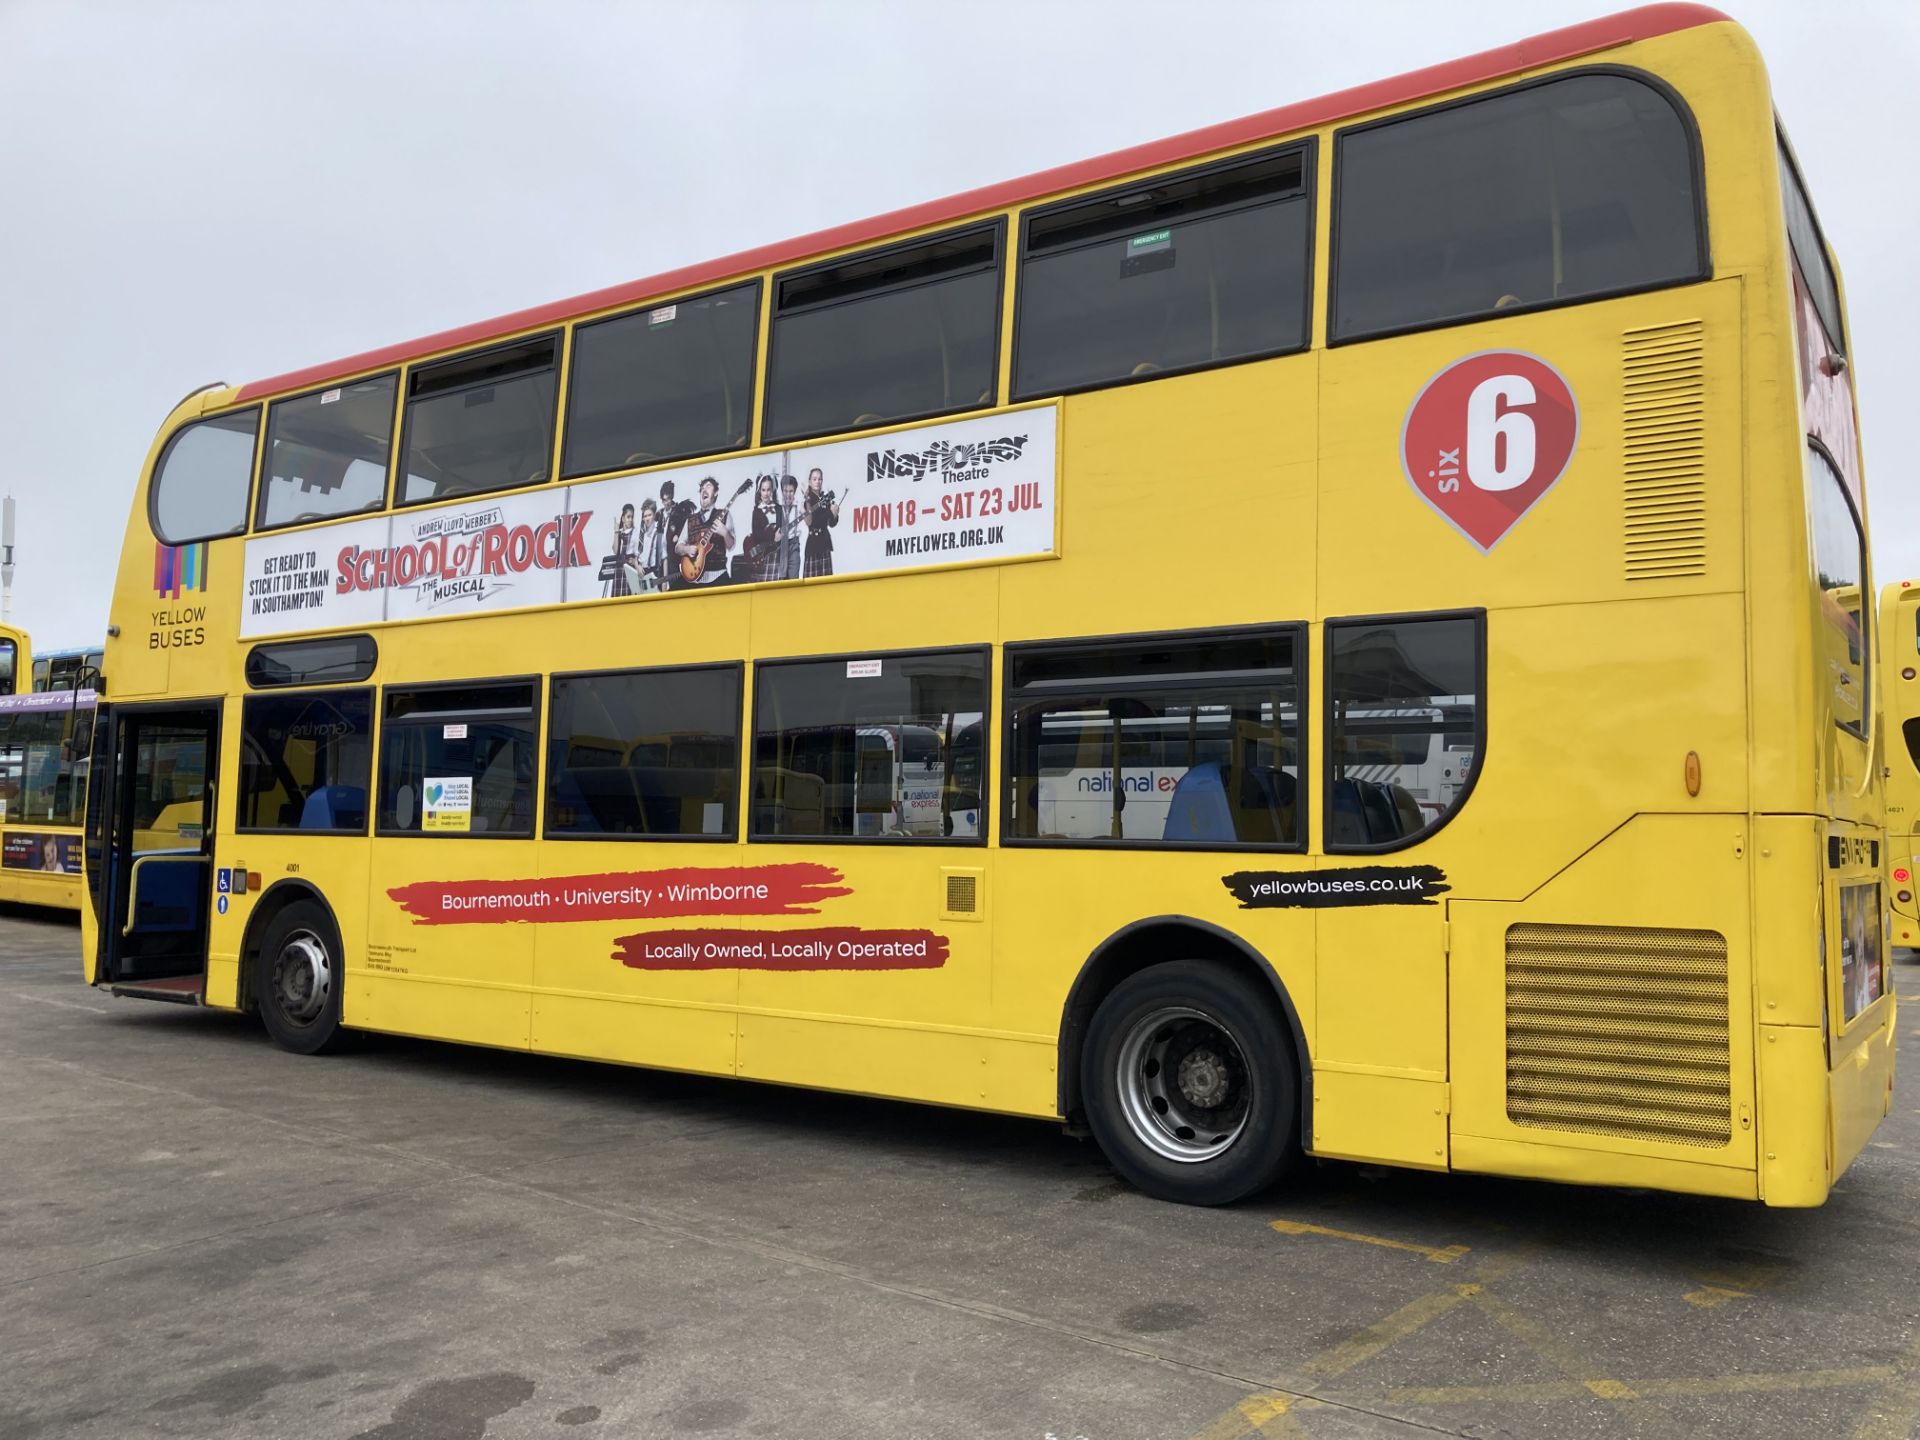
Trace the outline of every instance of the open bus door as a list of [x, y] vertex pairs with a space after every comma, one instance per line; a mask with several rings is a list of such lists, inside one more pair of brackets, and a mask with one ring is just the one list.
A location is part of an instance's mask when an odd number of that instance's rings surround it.
[[219, 719], [218, 706], [206, 703], [180, 706], [103, 709], [98, 722], [87, 817], [89, 885], [100, 924], [95, 984], [110, 984], [115, 993], [198, 1004], [204, 995], [210, 917]]

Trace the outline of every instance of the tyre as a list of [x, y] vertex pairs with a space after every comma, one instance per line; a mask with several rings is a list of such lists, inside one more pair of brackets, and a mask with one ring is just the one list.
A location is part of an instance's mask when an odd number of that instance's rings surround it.
[[1089, 1127], [1111, 1164], [1127, 1181], [1156, 1198], [1201, 1205], [1222, 1205], [1271, 1185], [1293, 1158], [1297, 1143], [1299, 1075], [1293, 1044], [1273, 998], [1256, 982], [1212, 963], [1183, 961], [1154, 965], [1125, 980], [1098, 1006], [1081, 1057], [1081, 1087]]
[[288, 905], [268, 926], [255, 962], [254, 993], [263, 1025], [277, 1045], [301, 1055], [319, 1054], [338, 1048], [346, 1035], [341, 1025], [341, 947], [336, 928], [327, 910], [315, 901], [301, 900]]

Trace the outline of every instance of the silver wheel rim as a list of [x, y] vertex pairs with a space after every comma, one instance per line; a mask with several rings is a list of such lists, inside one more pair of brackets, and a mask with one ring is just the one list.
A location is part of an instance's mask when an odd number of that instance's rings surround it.
[[327, 1011], [331, 989], [331, 963], [325, 944], [311, 931], [297, 931], [287, 939], [276, 958], [273, 973], [273, 996], [278, 1009], [292, 1023], [303, 1026], [311, 1024]]
[[1188, 1006], [1164, 1006], [1148, 1012], [1131, 1026], [1119, 1048], [1116, 1077], [1123, 1116], [1133, 1135], [1157, 1155], [1178, 1163], [1202, 1163], [1225, 1153], [1243, 1133], [1252, 1108], [1253, 1074], [1240, 1043], [1220, 1021]]

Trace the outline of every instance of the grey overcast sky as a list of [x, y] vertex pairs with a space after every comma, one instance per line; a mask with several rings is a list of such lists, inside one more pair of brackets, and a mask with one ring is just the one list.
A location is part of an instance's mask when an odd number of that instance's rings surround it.
[[[45, 647], [101, 637], [132, 490], [157, 426], [180, 396], [210, 381], [260, 378], [1397, 73], [1626, 7], [1595, 0], [1350, 0], [1340, 5], [1213, 0], [968, 0], [963, 5], [864, 0], [723, 0], [670, 4], [584, 0], [330, 0], [323, 5], [135, 0], [0, 0], [0, 488], [18, 497], [20, 551], [12, 614]], [[1722, 0], [1756, 37], [1848, 288], [1878, 580], [1920, 575], [1920, 499], [1908, 461], [1920, 437], [1920, 366], [1898, 338], [1920, 332], [1912, 237], [1920, 233], [1920, 187], [1912, 182], [1920, 8], [1913, 0]]]

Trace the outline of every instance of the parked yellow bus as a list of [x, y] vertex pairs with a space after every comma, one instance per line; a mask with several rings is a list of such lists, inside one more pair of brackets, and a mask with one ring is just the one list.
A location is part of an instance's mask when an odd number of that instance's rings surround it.
[[[81, 827], [97, 693], [89, 687], [54, 692], [36, 691], [0, 696], [0, 901], [75, 910], [81, 909]], [[27, 654], [24, 636], [20, 653]]]
[[1891, 943], [1898, 948], [1920, 948], [1920, 908], [1915, 907], [1917, 886], [1914, 878], [1916, 825], [1920, 823], [1920, 586], [1909, 580], [1889, 584], [1881, 591], [1878, 614], [1881, 685], [1879, 704], [1882, 727], [1887, 853], [1888, 920]]
[[8, 625], [0, 625], [0, 697], [30, 690], [32, 670], [31, 642], [27, 632]]
[[1121, 1174], [1153, 1195], [1212, 1204], [1259, 1190], [1297, 1155], [1819, 1204], [1889, 1108], [1893, 1067], [1869, 694], [1864, 503], [1839, 283], [1748, 36], [1714, 10], [1664, 4], [994, 187], [284, 376], [197, 394], [166, 419], [139, 482], [117, 582], [87, 833], [86, 980], [124, 994], [254, 1010], [280, 1044], [317, 1053], [348, 1027], [1006, 1112], [1085, 1125]]

